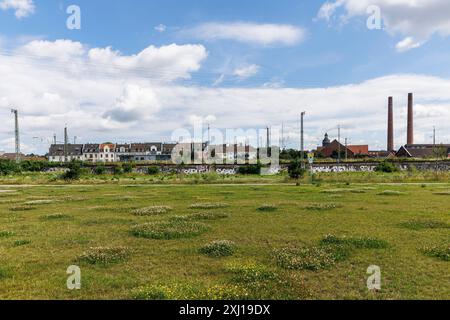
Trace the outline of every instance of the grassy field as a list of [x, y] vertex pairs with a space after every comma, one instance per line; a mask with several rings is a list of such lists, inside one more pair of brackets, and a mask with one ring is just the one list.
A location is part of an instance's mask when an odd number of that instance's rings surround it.
[[[32, 187], [0, 186], [0, 299], [296, 299], [450, 299], [450, 184], [385, 185], [324, 182], [319, 186], [269, 185], [90, 185], [36, 186]], [[71, 265], [80, 266], [82, 274], [82, 290], [69, 291], [66, 286], [66, 269]], [[369, 292], [366, 283], [369, 276], [366, 272], [370, 265], [380, 266], [382, 274], [382, 289], [378, 292]]]

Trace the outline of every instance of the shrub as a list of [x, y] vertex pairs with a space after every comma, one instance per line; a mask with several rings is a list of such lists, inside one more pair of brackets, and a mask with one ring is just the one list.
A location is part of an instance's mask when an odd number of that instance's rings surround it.
[[167, 206], [151, 206], [153, 207], [149, 207], [133, 210], [132, 213], [133, 215], [138, 216], [147, 216], [156, 215], [165, 214], [171, 211], [172, 209], [171, 207]]
[[238, 174], [245, 175], [260, 175], [262, 166], [261, 165], [259, 162], [257, 165], [248, 165], [240, 166], [238, 169]]
[[198, 204], [192, 204], [190, 207], [190, 209], [212, 209], [225, 208], [229, 206], [228, 204], [224, 203], [200, 203]]
[[134, 168], [133, 164], [129, 163], [124, 163], [122, 167], [123, 168], [123, 172], [126, 173], [132, 173], [133, 171], [133, 166]]
[[14, 173], [17, 173], [21, 171], [20, 166], [14, 161], [4, 159], [0, 159], [0, 175], [6, 175]]
[[66, 180], [79, 180], [82, 172], [81, 169], [81, 162], [77, 161], [72, 161], [68, 166], [68, 171], [65, 172], [62, 176], [63, 179]]
[[114, 175], [122, 175], [124, 172], [122, 165], [118, 164], [115, 166], [114, 167]]
[[106, 170], [106, 167], [103, 165], [98, 165], [96, 168], [95, 166], [94, 173], [98, 175], [102, 175], [105, 174]]
[[238, 283], [251, 284], [253, 283], [264, 282], [276, 279], [277, 275], [266, 267], [261, 265], [255, 264], [239, 264], [233, 263], [235, 264], [229, 264], [226, 268], [227, 272], [232, 273], [232, 281]]
[[98, 247], [94, 248], [91, 248], [87, 251], [82, 254], [79, 258], [80, 261], [85, 262], [91, 264], [112, 264], [122, 262], [128, 258], [130, 253], [128, 248], [122, 247]]
[[183, 238], [188, 238], [197, 236], [209, 230], [208, 226], [198, 223], [182, 220], [173, 220], [168, 222], [157, 222], [138, 225], [132, 228], [131, 232], [134, 236], [148, 239], [167, 240]]
[[261, 206], [256, 210], [263, 212], [273, 212], [278, 210], [278, 207], [276, 205], [270, 204], [264, 204]]
[[387, 161], [384, 161], [380, 163], [375, 169], [376, 172], [392, 173], [400, 171], [399, 170], [399, 169], [396, 165], [392, 163]]
[[206, 245], [199, 249], [199, 253], [212, 257], [221, 257], [232, 256], [235, 252], [236, 248], [236, 244], [234, 242], [226, 240], [221, 240], [219, 241], [215, 241]]
[[422, 249], [422, 252], [426, 255], [432, 257], [437, 258], [444, 261], [450, 261], [450, 245], [445, 245], [447, 246], [436, 246], [425, 248]]
[[147, 168], [147, 174], [150, 175], [156, 175], [160, 173], [160, 168], [156, 166], [152, 166]]
[[338, 237], [334, 235], [326, 235], [321, 241], [321, 245], [343, 245], [353, 247], [359, 249], [382, 249], [388, 247], [388, 243], [385, 241], [372, 238], [363, 238], [365, 237], [356, 238]]
[[306, 170], [302, 167], [302, 163], [297, 159], [289, 165], [288, 170], [289, 177], [292, 179], [298, 179], [303, 178], [306, 173]]

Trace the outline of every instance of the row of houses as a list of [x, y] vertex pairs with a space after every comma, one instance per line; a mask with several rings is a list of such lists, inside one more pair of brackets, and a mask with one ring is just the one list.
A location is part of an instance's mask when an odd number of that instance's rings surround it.
[[167, 161], [172, 160], [172, 156], [175, 148], [182, 150], [190, 150], [192, 160], [197, 159], [204, 159], [207, 155], [219, 161], [219, 162], [232, 163], [238, 159], [257, 160], [257, 149], [247, 145], [233, 145], [225, 144], [216, 146], [205, 143], [192, 144], [158, 143], [141, 143], [121, 144], [106, 143], [102, 144], [69, 144], [66, 146], [63, 144], [51, 144], [47, 159], [51, 162], [62, 162], [76, 160], [95, 163], [101, 162], [105, 163], [118, 162], [137, 162], [160, 161]]
[[342, 158], [346, 157], [351, 159], [354, 158], [407, 158], [427, 159], [436, 158], [450, 158], [450, 144], [408, 144], [402, 147], [397, 151], [370, 151], [368, 145], [345, 145], [336, 140], [330, 141], [328, 134], [326, 134], [321, 146], [317, 147], [316, 152], [317, 155], [323, 158], [336, 158], [340, 152]]

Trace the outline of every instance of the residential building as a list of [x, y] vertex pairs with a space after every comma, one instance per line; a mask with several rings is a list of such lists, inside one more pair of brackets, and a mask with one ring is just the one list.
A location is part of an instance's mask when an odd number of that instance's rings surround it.
[[[64, 144], [57, 144], [51, 146], [49, 151], [48, 160], [51, 162], [66, 162], [66, 153]], [[79, 144], [67, 144], [67, 161], [69, 162], [73, 160], [77, 160], [81, 161], [84, 160], [83, 155], [83, 145]]]

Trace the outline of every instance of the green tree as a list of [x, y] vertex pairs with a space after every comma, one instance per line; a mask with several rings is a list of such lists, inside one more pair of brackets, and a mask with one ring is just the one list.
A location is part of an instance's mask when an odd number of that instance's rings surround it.
[[288, 170], [288, 171], [290, 178], [295, 179], [303, 178], [306, 172], [306, 170], [302, 168], [302, 163], [297, 159], [296, 159], [289, 165]]

